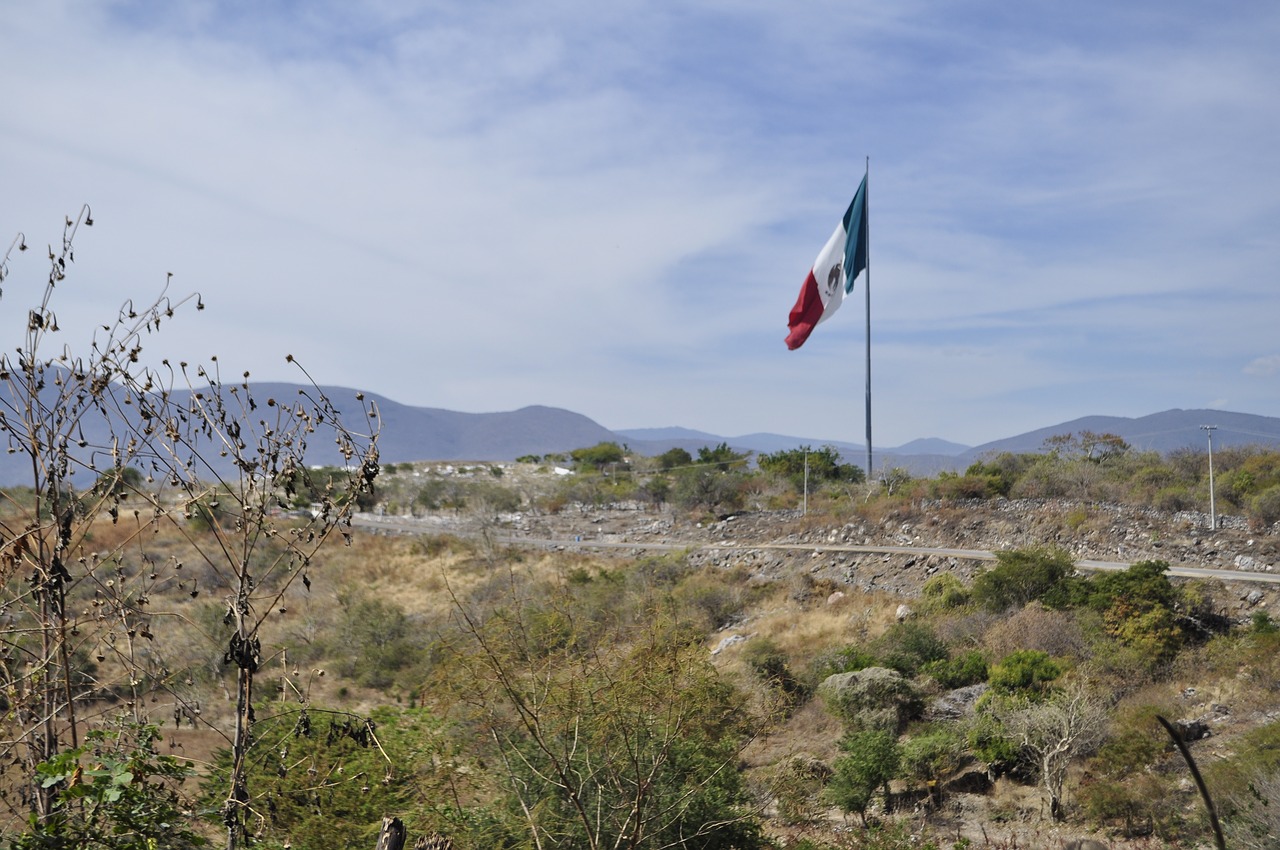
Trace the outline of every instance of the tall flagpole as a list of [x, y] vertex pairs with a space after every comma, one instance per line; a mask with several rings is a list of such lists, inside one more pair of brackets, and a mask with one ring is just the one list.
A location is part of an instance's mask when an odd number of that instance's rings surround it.
[[866, 173], [865, 178], [867, 186], [864, 201], [864, 209], [867, 245], [866, 246], [866, 277], [864, 285], [866, 312], [866, 388], [865, 395], [866, 417], [866, 440], [867, 462], [866, 477], [868, 482], [872, 480], [873, 467], [872, 444], [872, 408], [871, 385], [871, 315], [870, 284], [871, 276], [869, 224], [869, 155], [866, 161]]

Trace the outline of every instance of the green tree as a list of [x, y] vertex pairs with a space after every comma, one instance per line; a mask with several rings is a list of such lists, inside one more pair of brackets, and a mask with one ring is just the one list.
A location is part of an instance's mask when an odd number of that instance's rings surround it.
[[936, 724], [916, 731], [900, 744], [900, 774], [905, 778], [925, 787], [936, 802], [941, 800], [940, 781], [955, 772], [961, 764], [965, 749], [965, 740], [954, 724]]
[[842, 481], [860, 484], [865, 478], [863, 471], [855, 465], [841, 463], [840, 453], [834, 446], [825, 445], [815, 450], [811, 446], [806, 445], [795, 448], [762, 455], [758, 458], [759, 467], [765, 471], [789, 480], [798, 492], [804, 487], [806, 472], [811, 486], [820, 482], [831, 481]]
[[846, 813], [858, 813], [864, 827], [867, 823], [866, 812], [877, 791], [882, 791], [886, 810], [891, 809], [891, 795], [889, 783], [898, 773], [901, 755], [895, 734], [884, 730], [867, 730], [845, 736], [840, 743], [840, 749], [845, 754], [837, 758], [833, 766], [833, 774], [825, 790], [827, 799]]
[[687, 510], [718, 510], [731, 511], [739, 509], [743, 503], [743, 492], [744, 474], [739, 472], [722, 472], [712, 465], [677, 471], [675, 475], [675, 483], [670, 497], [674, 503]]
[[1184, 633], [1179, 623], [1178, 594], [1167, 575], [1169, 563], [1149, 560], [1136, 563], [1124, 571], [1097, 575], [1086, 586], [1087, 604], [1102, 614], [1107, 633], [1135, 650], [1152, 664], [1165, 662], [1173, 658], [1184, 643]]
[[578, 468], [589, 468], [599, 471], [612, 465], [621, 464], [625, 458], [624, 448], [617, 443], [612, 441], [606, 441], [587, 448], [574, 449], [570, 454]]
[[657, 457], [659, 468], [667, 472], [673, 468], [689, 466], [693, 463], [693, 457], [686, 449], [678, 447], [673, 447]]
[[698, 448], [697, 463], [713, 465], [721, 472], [726, 472], [732, 469], [744, 467], [750, 453], [740, 453], [733, 450], [726, 444], [722, 442], [713, 448], [705, 447]]

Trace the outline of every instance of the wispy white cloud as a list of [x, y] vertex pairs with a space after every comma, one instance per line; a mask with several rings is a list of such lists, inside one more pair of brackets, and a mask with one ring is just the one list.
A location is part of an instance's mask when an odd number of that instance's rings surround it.
[[1273, 354], [1256, 358], [1248, 363], [1244, 368], [1244, 373], [1252, 376], [1265, 377], [1273, 375], [1280, 374], [1280, 354]]

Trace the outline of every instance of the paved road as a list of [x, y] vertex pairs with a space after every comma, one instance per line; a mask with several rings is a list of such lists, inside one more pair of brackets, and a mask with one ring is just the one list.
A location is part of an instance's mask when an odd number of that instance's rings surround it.
[[[731, 549], [753, 551], [796, 551], [830, 553], [877, 554], [903, 554], [948, 557], [966, 560], [995, 561], [995, 553], [987, 550], [909, 546], [831, 544], [799, 544], [726, 541], [714, 543], [676, 543], [633, 541], [608, 541], [576, 538], [566, 539], [523, 537], [498, 537], [498, 543], [546, 548], [653, 550], [658, 551], [698, 551]], [[1214, 569], [1180, 564], [1170, 566], [1168, 574], [1175, 577], [1212, 579], [1280, 585], [1280, 574], [1242, 571], [1234, 569]], [[397, 517], [375, 517], [368, 515], [358, 515], [352, 519], [354, 525], [364, 528], [414, 534], [441, 533], [460, 533], [455, 529], [447, 529]], [[1084, 559], [1076, 562], [1077, 569], [1091, 571], [1121, 571], [1131, 566], [1131, 562]]]

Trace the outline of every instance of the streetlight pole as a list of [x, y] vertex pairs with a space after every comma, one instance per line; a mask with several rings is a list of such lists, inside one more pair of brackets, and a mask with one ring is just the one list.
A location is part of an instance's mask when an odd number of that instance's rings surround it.
[[804, 457], [804, 475], [803, 504], [802, 515], [807, 517], [807, 504], [809, 473], [809, 452], [806, 445]]
[[1217, 525], [1216, 520], [1216, 508], [1214, 484], [1213, 454], [1212, 443], [1212, 433], [1218, 427], [1215, 425], [1201, 425], [1201, 429], [1207, 431], [1208, 441], [1208, 459], [1210, 500], [1211, 516], [1211, 527], [1216, 530]]

